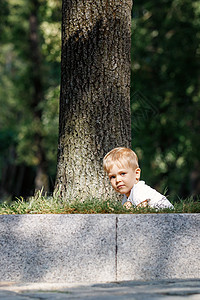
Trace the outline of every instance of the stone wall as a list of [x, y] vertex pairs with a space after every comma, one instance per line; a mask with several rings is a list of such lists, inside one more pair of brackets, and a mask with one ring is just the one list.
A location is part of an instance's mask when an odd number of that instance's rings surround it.
[[113, 215], [66, 215], [0, 215], [0, 281], [34, 282], [105, 282], [127, 280], [146, 280], [176, 278], [186, 279], [191, 278], [200, 278], [200, 262], [199, 258], [200, 242], [200, 214], [179, 214]]

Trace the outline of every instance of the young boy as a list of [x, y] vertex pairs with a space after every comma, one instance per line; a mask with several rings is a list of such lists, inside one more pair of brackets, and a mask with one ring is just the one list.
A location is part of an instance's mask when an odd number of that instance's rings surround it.
[[137, 207], [143, 207], [147, 206], [158, 209], [168, 208], [173, 209], [173, 206], [164, 195], [161, 194], [154, 189], [147, 185], [146, 185], [144, 181], [139, 181], [141, 171], [138, 164], [138, 160], [137, 156], [134, 151], [128, 148], [120, 147], [119, 148], [115, 148], [105, 155], [103, 162], [103, 166], [109, 177], [112, 187], [119, 193], [124, 195], [122, 203], [125, 207], [129, 208], [133, 205]]

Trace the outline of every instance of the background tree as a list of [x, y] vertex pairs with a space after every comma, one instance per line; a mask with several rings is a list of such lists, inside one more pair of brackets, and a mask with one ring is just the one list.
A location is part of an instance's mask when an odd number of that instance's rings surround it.
[[47, 1], [33, 0], [28, 2], [24, 1], [15, 0], [6, 2], [4, 17], [6, 20], [2, 25], [0, 65], [0, 99], [2, 110], [0, 125], [1, 153], [1, 194], [10, 194], [14, 196], [34, 194], [34, 190], [43, 186], [48, 190], [48, 180], [53, 187], [55, 174], [57, 133], [58, 121], [58, 106], [60, 63], [60, 33], [61, 11], [60, 2], [56, 0]]
[[119, 0], [111, 1], [91, 1], [84, 2], [63, 0], [62, 40], [61, 81], [60, 111], [57, 180], [56, 184], [62, 194], [81, 199], [90, 196], [104, 196], [106, 187], [102, 165], [102, 157], [115, 146], [130, 146], [131, 139], [130, 106], [130, 52], [131, 24], [131, 1], [123, 1]]
[[157, 1], [141, 1], [135, 2], [132, 23], [133, 40], [132, 51], [132, 82], [131, 95], [133, 121], [132, 126], [133, 141], [132, 145], [139, 154], [144, 178], [152, 185], [162, 191], [167, 188], [171, 198], [183, 197], [200, 194], [200, 158], [199, 145], [200, 141], [197, 137], [199, 133], [200, 94], [199, 90], [200, 76], [199, 44], [200, 34], [200, 5], [198, 1], [180, 0], [167, 0], [162, 3], [162, 9], [158, 8]]

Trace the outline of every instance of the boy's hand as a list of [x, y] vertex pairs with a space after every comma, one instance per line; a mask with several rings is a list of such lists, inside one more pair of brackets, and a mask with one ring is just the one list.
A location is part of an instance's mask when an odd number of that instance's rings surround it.
[[127, 209], [131, 209], [132, 207], [132, 203], [130, 201], [126, 201], [123, 205], [123, 207], [125, 207]]
[[143, 208], [148, 206], [148, 203], [149, 199], [146, 200], [137, 205], [137, 208]]

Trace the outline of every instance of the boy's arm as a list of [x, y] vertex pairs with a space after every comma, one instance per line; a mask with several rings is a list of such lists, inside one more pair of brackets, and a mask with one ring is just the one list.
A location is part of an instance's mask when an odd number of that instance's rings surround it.
[[167, 198], [163, 195], [154, 189], [147, 185], [145, 185], [143, 190], [145, 198], [147, 199], [147, 203], [149, 207], [157, 209], [169, 208], [171, 209], [175, 208], [173, 206]]
[[135, 185], [134, 192], [132, 196], [131, 202], [137, 207], [144, 207], [148, 205], [149, 207], [159, 209], [165, 208], [169, 208], [173, 209], [173, 206], [165, 196], [159, 193], [159, 192], [147, 185], [146, 185], [144, 181], [141, 181]]

